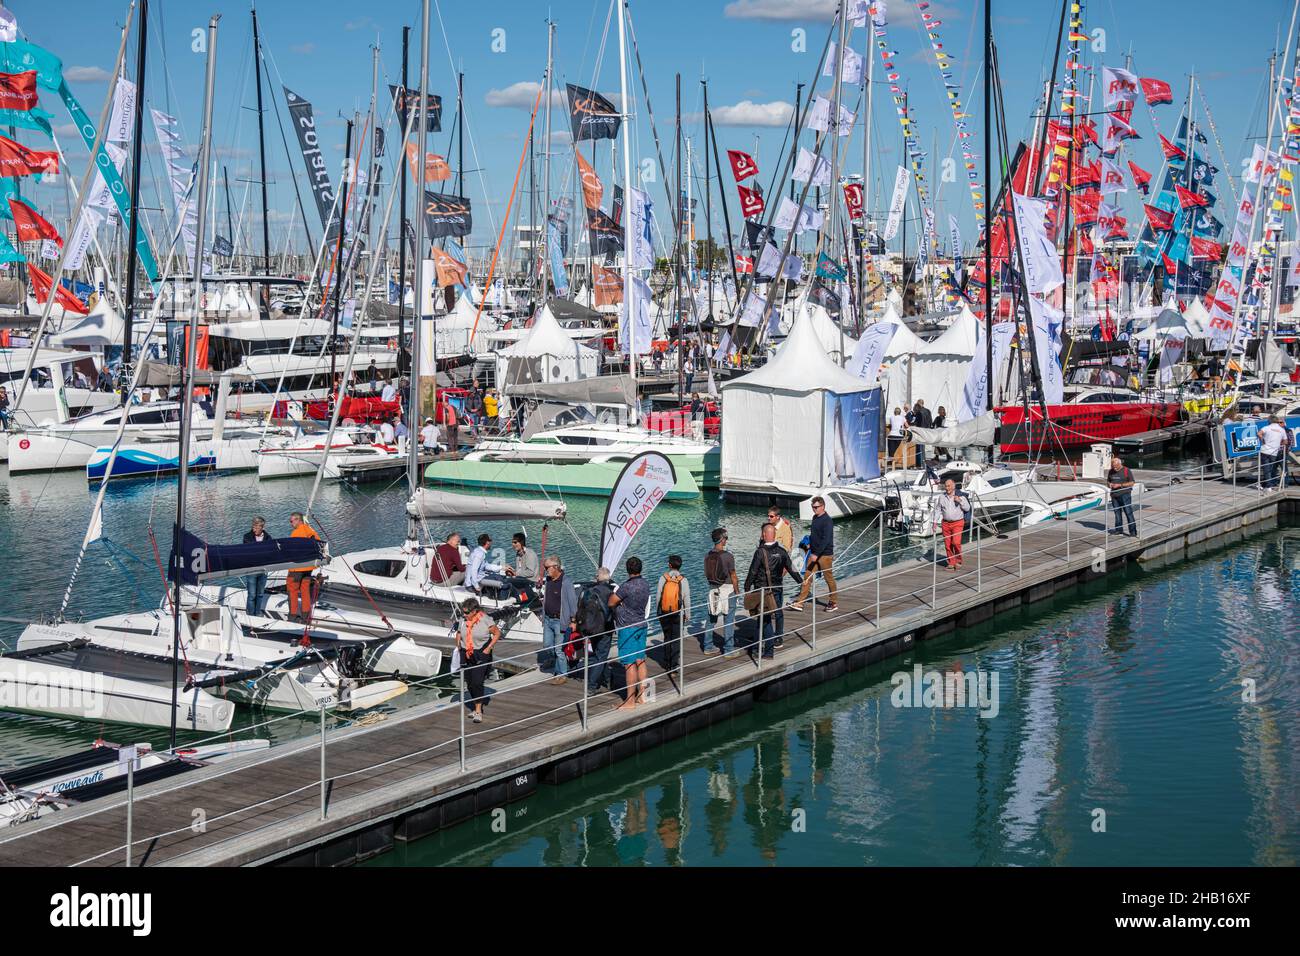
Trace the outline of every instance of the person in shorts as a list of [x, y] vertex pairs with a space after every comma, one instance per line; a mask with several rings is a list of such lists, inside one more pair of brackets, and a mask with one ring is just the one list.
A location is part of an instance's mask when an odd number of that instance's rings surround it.
[[646, 614], [650, 596], [649, 587], [642, 576], [642, 561], [636, 557], [629, 557], [625, 565], [628, 577], [609, 598], [609, 606], [614, 609], [619, 658], [625, 669], [627, 696], [618, 709], [632, 709], [638, 704], [645, 703], [647, 666], [646, 662], [647, 628]]

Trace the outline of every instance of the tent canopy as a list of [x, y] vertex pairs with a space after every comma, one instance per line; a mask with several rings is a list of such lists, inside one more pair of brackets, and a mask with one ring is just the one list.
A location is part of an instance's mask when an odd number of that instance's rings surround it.
[[740, 387], [772, 389], [803, 394], [826, 391], [844, 394], [868, 391], [874, 386], [848, 373], [829, 357], [807, 311], [802, 311], [781, 346], [767, 363], [755, 371], [727, 382], [721, 386], [724, 391]]

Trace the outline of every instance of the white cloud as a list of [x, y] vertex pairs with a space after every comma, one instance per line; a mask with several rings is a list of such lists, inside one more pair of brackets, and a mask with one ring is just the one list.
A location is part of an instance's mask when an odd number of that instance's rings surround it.
[[306, 42], [301, 44], [292, 46], [290, 48], [291, 52], [302, 55], [308, 55], [314, 52], [316, 48], [314, 43], [310, 42]]
[[793, 116], [794, 108], [792, 104], [784, 101], [773, 101], [766, 103], [757, 103], [751, 100], [743, 100], [733, 105], [715, 107], [711, 110], [714, 125], [740, 127], [781, 127], [787, 125]]
[[111, 79], [112, 75], [109, 71], [97, 66], [72, 66], [64, 69], [63, 75], [67, 81], [91, 83], [96, 82], [106, 82]]
[[[490, 89], [485, 96], [485, 102], [492, 107], [517, 108], [531, 110], [543, 85], [534, 81], [520, 81], [501, 89]], [[551, 99], [552, 105], [556, 107], [567, 108], [567, 101], [563, 89], [552, 89]]]
[[778, 21], [811, 20], [832, 20], [837, 7], [837, 0], [734, 0], [724, 7], [724, 13], [727, 18]]

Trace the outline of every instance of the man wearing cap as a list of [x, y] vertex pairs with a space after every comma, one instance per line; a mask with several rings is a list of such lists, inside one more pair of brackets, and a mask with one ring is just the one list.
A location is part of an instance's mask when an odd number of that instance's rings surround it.
[[426, 449], [433, 450], [437, 450], [437, 430], [433, 418], [426, 418], [424, 425], [420, 433], [420, 439], [422, 447]]

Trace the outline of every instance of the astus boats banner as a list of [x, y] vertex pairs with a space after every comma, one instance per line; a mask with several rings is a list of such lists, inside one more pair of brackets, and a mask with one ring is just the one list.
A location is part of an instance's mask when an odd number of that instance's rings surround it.
[[601, 566], [615, 570], [635, 536], [645, 524], [657, 506], [676, 485], [675, 470], [668, 458], [657, 452], [646, 452], [630, 461], [625, 467], [614, 485], [602, 524], [600, 559]]

